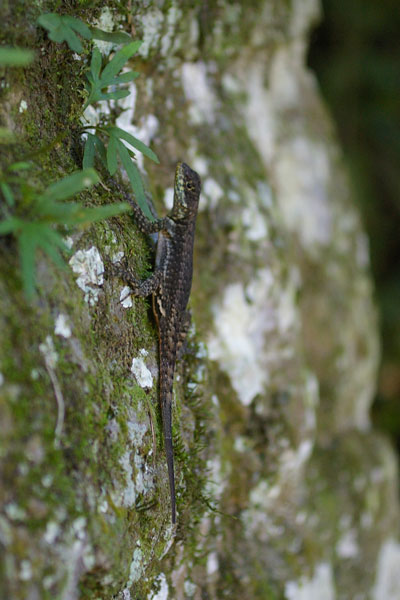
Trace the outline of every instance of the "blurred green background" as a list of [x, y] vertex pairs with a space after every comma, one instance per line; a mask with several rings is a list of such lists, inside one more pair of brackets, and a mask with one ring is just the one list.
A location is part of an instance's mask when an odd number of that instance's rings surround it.
[[382, 348], [382, 361], [376, 397], [372, 412], [375, 425], [390, 433], [400, 451], [400, 178], [400, 0], [322, 0], [323, 19], [312, 35], [309, 56], [309, 65], [316, 74], [324, 97], [333, 115], [352, 179], [356, 198], [369, 236], [372, 268], [375, 284], [376, 299], [380, 312], [380, 328]]

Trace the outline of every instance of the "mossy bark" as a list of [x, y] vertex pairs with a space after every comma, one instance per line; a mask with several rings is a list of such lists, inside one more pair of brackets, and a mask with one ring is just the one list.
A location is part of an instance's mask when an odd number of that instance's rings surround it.
[[[1, 7], [2, 43], [36, 49], [36, 61], [26, 69], [4, 69], [1, 92], [0, 124], [13, 130], [18, 143], [0, 147], [2, 166], [30, 156], [34, 165], [28, 178], [38, 189], [82, 166], [82, 143], [80, 135], [84, 74], [89, 51], [80, 60], [63, 44], [52, 43], [35, 21], [41, 12], [61, 12], [104, 27], [121, 27], [144, 42], [133, 65], [142, 74], [131, 89], [130, 104], [118, 103], [102, 111], [122, 120], [159, 154], [161, 165], [144, 164], [148, 190], [161, 214], [170, 195], [176, 161], [184, 160], [201, 174], [203, 191], [198, 222], [192, 299], [193, 327], [176, 375], [174, 429], [178, 502], [178, 528], [171, 528], [168, 483], [157, 403], [157, 336], [149, 302], [140, 298], [124, 303], [121, 282], [100, 274], [84, 293], [70, 267], [62, 271], [37, 254], [38, 295], [29, 303], [22, 295], [17, 251], [12, 238], [0, 237], [0, 549], [0, 597], [9, 599], [136, 598], [367, 598], [382, 600], [396, 574], [389, 569], [400, 549], [395, 537], [399, 522], [396, 459], [387, 441], [370, 428], [368, 413], [373, 396], [379, 352], [366, 240], [351, 194], [332, 126], [305, 60], [307, 35], [319, 12], [315, 0], [282, 0], [185, 2], [180, 1], [104, 2], [18, 2]], [[127, 214], [70, 234], [74, 262], [119, 257], [141, 278], [151, 269], [154, 250]], [[100, 205], [121, 199], [106, 182], [80, 196], [87, 205]]]

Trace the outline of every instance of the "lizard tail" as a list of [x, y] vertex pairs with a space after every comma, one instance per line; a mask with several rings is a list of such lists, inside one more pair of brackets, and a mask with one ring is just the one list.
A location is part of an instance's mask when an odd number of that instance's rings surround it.
[[171, 409], [171, 398], [172, 394], [170, 392], [162, 401], [162, 415], [164, 439], [165, 449], [167, 461], [168, 472], [171, 502], [172, 524], [176, 524], [176, 508], [175, 489], [174, 466], [174, 461], [172, 439]]

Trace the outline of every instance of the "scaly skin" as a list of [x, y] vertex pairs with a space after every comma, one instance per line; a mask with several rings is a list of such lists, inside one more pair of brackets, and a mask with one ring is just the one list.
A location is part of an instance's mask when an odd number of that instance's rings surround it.
[[140, 229], [146, 233], [158, 232], [155, 272], [146, 280], [139, 282], [126, 270], [118, 270], [118, 274], [129, 284], [135, 294], [141, 296], [153, 295], [153, 308], [158, 327], [159, 337], [159, 359], [160, 363], [159, 394], [162, 416], [164, 439], [168, 470], [171, 501], [172, 523], [176, 523], [176, 510], [174, 464], [172, 437], [172, 409], [173, 381], [178, 348], [186, 334], [189, 321], [186, 308], [191, 290], [194, 236], [200, 191], [200, 179], [197, 173], [184, 163], [179, 163], [176, 167], [173, 210], [166, 218], [151, 221], [146, 217], [136, 203], [127, 198], [132, 206], [134, 215]]

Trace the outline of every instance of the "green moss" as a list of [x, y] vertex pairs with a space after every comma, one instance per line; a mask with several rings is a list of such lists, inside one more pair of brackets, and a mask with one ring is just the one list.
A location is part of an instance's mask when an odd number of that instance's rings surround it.
[[[21, 293], [17, 258], [12, 240], [1, 238], [0, 325], [5, 338], [0, 349], [0, 370], [6, 383], [0, 388], [0, 433], [4, 427], [4, 450], [0, 450], [0, 462], [5, 465], [5, 501], [25, 514], [19, 520], [9, 518], [12, 539], [6, 551], [15, 561], [30, 560], [39, 597], [59, 598], [75, 559], [86, 568], [80, 582], [81, 598], [114, 597], [128, 584], [135, 550], [141, 547], [143, 576], [134, 584], [133, 598], [146, 598], [160, 569], [170, 574], [174, 567], [175, 548], [184, 547], [184, 560], [193, 570], [204, 569], [208, 551], [199, 532], [201, 520], [215, 501], [205, 490], [208, 478], [207, 459], [217, 454], [233, 473], [228, 479], [230, 497], [223, 498], [223, 508], [231, 514], [243, 508], [248, 488], [253, 484], [251, 466], [233, 450], [235, 435], [252, 436], [260, 446], [266, 443], [265, 431], [256, 427], [249, 412], [237, 403], [229, 379], [214, 369], [207, 369], [193, 335], [184, 361], [178, 366], [173, 421], [179, 520], [175, 546], [163, 557], [169, 544], [170, 503], [156, 386], [148, 393], [135, 384], [130, 371], [131, 361], [143, 347], [148, 350], [148, 366], [156, 373], [158, 360], [156, 330], [149, 300], [135, 299], [132, 308], [122, 309], [119, 301], [120, 281], [106, 277], [97, 305], [87, 306], [70, 270], [58, 271], [42, 256], [38, 256], [38, 297], [28, 306]], [[89, 0], [73, 4], [53, 1], [30, 3], [19, 1], [2, 9], [7, 31], [0, 41], [35, 47], [38, 59], [29, 69], [6, 72], [11, 91], [0, 111], [0, 119], [10, 118], [20, 139], [17, 145], [0, 151], [5, 162], [34, 156], [33, 182], [41, 187], [81, 166], [82, 153], [79, 130], [85, 61], [75, 60], [65, 44], [59, 45], [48, 40], [45, 30], [33, 26], [40, 11], [61, 11], [91, 23], [99, 14], [105, 2]], [[161, 37], [141, 65], [135, 118], [154, 112], [162, 122], [158, 143], [164, 150], [162, 167], [149, 166], [149, 186], [160, 209], [165, 188], [172, 185], [176, 157], [187, 155], [187, 138], [196, 139], [198, 154], [209, 156], [210, 176], [219, 180], [223, 189], [236, 188], [237, 179], [243, 182], [239, 195], [264, 176], [264, 168], [243, 127], [226, 125], [240, 120], [225, 100], [225, 114], [214, 123], [188, 126], [181, 90], [162, 70]], [[199, 220], [193, 300], [197, 330], [208, 329], [211, 315], [209, 298], [217, 298], [226, 283], [240, 277], [250, 277], [239, 256], [233, 259], [225, 240], [243, 241], [242, 252], [255, 269], [262, 263], [256, 244], [245, 241], [240, 205], [232, 206], [224, 198], [216, 209], [204, 210]], [[210, 1], [206, 15], [201, 2], [182, 6], [182, 15], [176, 25], [176, 58], [186, 60], [186, 42], [190, 27], [181, 32], [181, 24], [195, 20], [200, 29], [199, 44], [203, 56], [224, 63], [243, 46], [258, 11], [228, 5], [230, 19], [223, 23], [221, 3]], [[102, 256], [121, 249], [130, 268], [142, 278], [152, 268], [153, 250], [147, 239], [141, 235], [128, 215], [90, 226], [74, 241], [73, 252], [95, 245]], [[135, 504], [124, 506], [121, 497], [137, 476], [153, 469], [153, 486], [137, 494]], [[242, 584], [227, 556], [220, 560], [224, 581], [219, 592], [235, 597]], [[98, 205], [121, 199], [110, 184], [80, 195], [86, 205]], [[38, 347], [49, 335], [53, 340], [59, 358], [53, 372], [47, 368]], [[72, 338], [65, 339], [54, 335], [54, 318], [62, 311], [72, 323]], [[133, 2], [134, 24], [140, 37], [143, 18], [159, 2]], [[58, 447], [54, 437], [58, 411], [55, 382], [60, 387], [66, 412]], [[254, 597], [278, 598], [256, 569]], [[133, 444], [128, 423], [134, 419], [148, 427], [138, 448]], [[43, 541], [48, 525], [54, 522], [59, 529], [53, 547]], [[4, 586], [19, 579], [0, 558], [0, 573], [5, 572]], [[121, 15], [127, 15], [127, 3], [112, 1], [107, 5]], [[129, 452], [133, 480], [129, 482], [121, 460]], [[222, 406], [215, 416], [208, 389], [218, 394]], [[242, 525], [234, 520], [226, 539], [240, 537]], [[73, 529], [78, 517], [86, 518], [82, 539]], [[71, 548], [85, 540], [83, 556], [71, 557]], [[11, 595], [17, 600], [29, 596], [23, 583]], [[274, 14], [285, 15], [287, 3], [276, 3]], [[150, 418], [155, 430], [157, 455], [150, 456], [153, 448]], [[218, 159], [229, 156], [229, 165], [221, 171]], [[19, 100], [26, 100], [29, 110], [19, 114]], [[170, 90], [172, 109], [165, 101], [165, 89]], [[0, 596], [11, 597], [7, 589], [0, 584]], [[190, 60], [197, 58], [200, 48], [193, 48]], [[166, 2], [161, 9], [164, 15], [173, 4]], [[211, 381], [203, 377], [201, 368], [211, 373]], [[263, 476], [273, 470], [270, 464], [263, 467]], [[216, 440], [215, 429], [222, 432]], [[215, 537], [221, 533], [215, 525]]]

